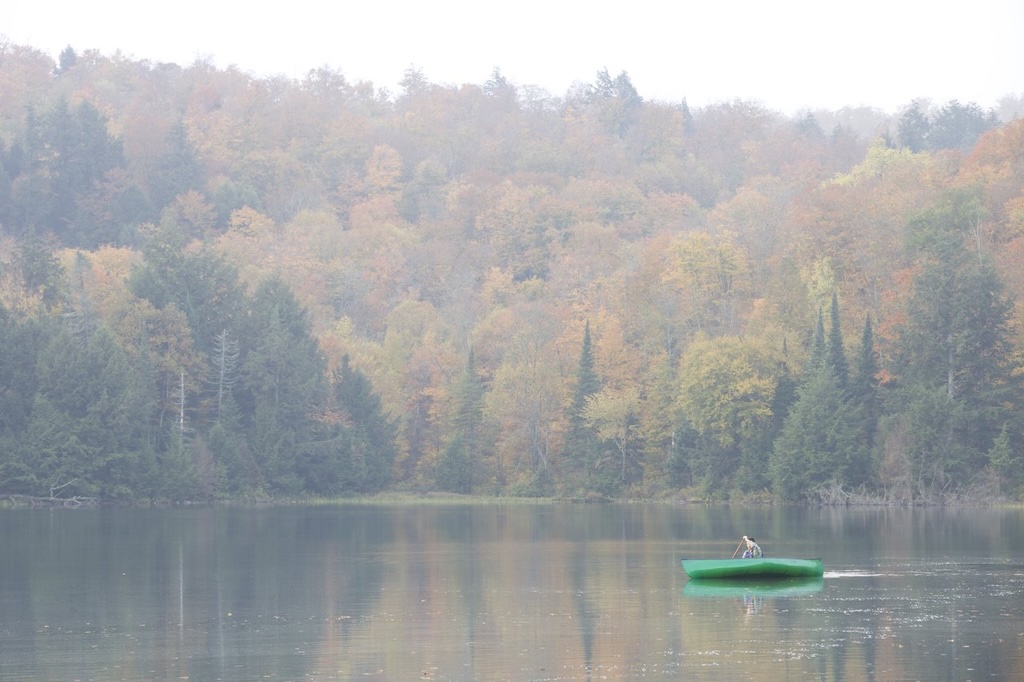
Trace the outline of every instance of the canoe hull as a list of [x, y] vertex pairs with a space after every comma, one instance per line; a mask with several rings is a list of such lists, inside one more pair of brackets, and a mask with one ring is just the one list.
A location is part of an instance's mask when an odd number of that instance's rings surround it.
[[756, 558], [752, 559], [683, 559], [681, 563], [688, 576], [695, 579], [752, 580], [821, 577], [824, 573], [823, 563], [821, 559]]

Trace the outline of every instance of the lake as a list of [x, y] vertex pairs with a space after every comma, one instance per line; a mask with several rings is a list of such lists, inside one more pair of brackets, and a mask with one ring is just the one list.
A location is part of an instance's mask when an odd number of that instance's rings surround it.
[[[4, 680], [724, 680], [1024, 680], [1024, 511], [1008, 510], [738, 508], [649, 504], [352, 505], [339, 506], [52, 510], [0, 510], [0, 677]], [[768, 555], [824, 558], [825, 579], [782, 586], [726, 587], [689, 583], [678, 561], [683, 557], [729, 557], [743, 534], [754, 535]]]

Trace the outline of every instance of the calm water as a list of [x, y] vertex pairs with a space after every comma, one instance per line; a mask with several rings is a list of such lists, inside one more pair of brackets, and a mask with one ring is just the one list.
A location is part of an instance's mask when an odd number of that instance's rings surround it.
[[[0, 677], [4, 680], [601, 680], [644, 679], [741, 680], [1024, 680], [1024, 512], [1008, 511], [734, 509], [653, 505], [435, 506], [431, 505], [147, 510], [0, 510]], [[686, 581], [679, 558], [729, 556], [743, 533], [755, 535], [768, 554], [824, 557], [825, 579], [776, 588], [708, 587]]]

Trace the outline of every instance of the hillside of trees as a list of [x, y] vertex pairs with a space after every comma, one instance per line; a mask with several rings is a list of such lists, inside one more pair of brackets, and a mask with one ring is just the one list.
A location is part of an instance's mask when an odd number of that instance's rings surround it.
[[698, 108], [644, 99], [626, 75], [603, 72], [559, 96], [506, 81], [497, 68], [483, 85], [440, 86], [412, 68], [395, 94], [324, 68], [300, 80], [260, 78], [200, 61], [185, 67], [66, 49], [57, 60], [30, 47], [0, 44], [0, 495], [128, 502], [357, 495], [394, 490], [603, 499], [624, 497], [911, 504], [1020, 499], [1024, 492], [1024, 120], [1024, 92], [987, 111], [975, 104], [911, 102], [896, 115], [863, 108], [788, 117], [741, 100]]

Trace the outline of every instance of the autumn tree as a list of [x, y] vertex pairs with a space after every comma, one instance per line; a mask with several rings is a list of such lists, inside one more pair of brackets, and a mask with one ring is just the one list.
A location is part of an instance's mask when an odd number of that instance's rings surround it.
[[[697, 449], [690, 467], [699, 483], [708, 490], [727, 488], [741, 463], [742, 443], [755, 440], [756, 435], [771, 424], [773, 398], [779, 369], [775, 353], [765, 348], [758, 342], [737, 337], [700, 337], [692, 343], [682, 357], [679, 372], [679, 405], [685, 420], [701, 438], [704, 447]], [[756, 464], [759, 473], [767, 467], [766, 452]]]
[[[1017, 492], [1013, 449], [1021, 444], [1018, 346], [1024, 250], [1024, 126], [999, 123], [975, 105], [911, 103], [890, 138], [891, 116], [862, 106], [789, 118], [742, 100], [700, 107], [645, 100], [625, 72], [571, 86], [562, 97], [510, 81], [496, 68], [484, 84], [437, 84], [413, 67], [395, 94], [322, 67], [299, 79], [257, 77], [201, 59], [185, 67], [67, 51], [59, 58], [0, 41], [0, 298], [9, 317], [0, 332], [0, 490], [22, 492], [60, 484], [64, 492], [162, 500], [295, 493], [343, 495], [390, 485], [536, 495], [663, 494], [676, 487], [701, 497], [762, 495], [777, 480], [780, 499], [873, 484], [964, 494], [970, 480]], [[375, 436], [359, 435], [360, 423], [381, 425], [395, 418], [394, 479], [378, 477]], [[63, 400], [61, 370], [86, 382], [103, 414], [84, 417]], [[866, 321], [860, 356], [844, 357], [843, 322]], [[128, 424], [124, 438], [96, 434], [96, 423]], [[81, 368], [106, 363], [110, 377], [94, 377]], [[866, 471], [858, 445], [875, 451]], [[112, 407], [114, 395], [124, 397], [124, 416]], [[581, 350], [585, 319], [594, 335]]]
[[595, 432], [598, 438], [612, 445], [616, 456], [613, 460], [603, 459], [596, 462], [595, 487], [598, 491], [606, 494], [619, 493], [630, 483], [639, 479], [641, 471], [639, 456], [642, 450], [639, 440], [640, 395], [637, 386], [620, 390], [606, 388], [588, 397], [583, 415], [586, 422]]
[[739, 312], [738, 305], [744, 293], [749, 290], [749, 271], [745, 251], [737, 246], [730, 235], [715, 236], [702, 232], [686, 233], [675, 239], [669, 248], [667, 266], [663, 278], [663, 284], [688, 302], [684, 313], [691, 333], [700, 332], [713, 335], [736, 331]]
[[[689, 484], [688, 469], [682, 450], [684, 444], [682, 418], [677, 402], [678, 380], [678, 361], [666, 350], [650, 359], [643, 381], [644, 398], [642, 405], [640, 432], [644, 442], [643, 467], [644, 484], [646, 489], [653, 492], [671, 487], [682, 487]], [[681, 465], [677, 470], [676, 463]]]
[[547, 249], [554, 236], [551, 217], [543, 215], [549, 192], [540, 186], [518, 187], [509, 183], [503, 189], [503, 194], [494, 206], [479, 214], [476, 220], [476, 229], [481, 239], [488, 243], [496, 258], [496, 264], [510, 272], [517, 281], [546, 277], [548, 269]]
[[562, 378], [552, 371], [555, 364], [553, 341], [555, 336], [556, 320], [551, 310], [535, 305], [524, 305], [518, 312], [517, 320], [521, 323], [529, 319], [533, 324], [517, 324], [500, 364], [496, 367], [485, 401], [485, 413], [496, 429], [496, 478], [499, 483], [526, 494], [546, 494], [550, 486], [550, 469], [555, 445], [556, 427], [560, 426], [561, 407], [566, 399]]
[[465, 367], [453, 390], [454, 413], [452, 421], [452, 435], [438, 462], [435, 476], [439, 488], [453, 492], [468, 493], [473, 489], [475, 477], [482, 468], [482, 458], [485, 450], [483, 442], [483, 415], [485, 387], [476, 367], [475, 353], [470, 350]]

